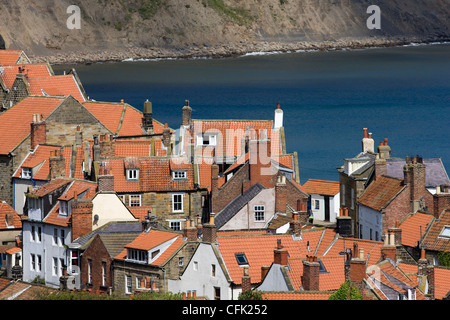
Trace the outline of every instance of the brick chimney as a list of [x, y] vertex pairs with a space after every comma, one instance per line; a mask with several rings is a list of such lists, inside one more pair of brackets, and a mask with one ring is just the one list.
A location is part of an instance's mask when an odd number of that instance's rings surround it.
[[319, 271], [320, 265], [318, 261], [316, 256], [311, 256], [307, 255], [306, 258], [307, 259], [303, 261], [303, 266], [302, 285], [304, 290], [309, 291], [318, 291], [319, 289]]
[[43, 115], [37, 114], [33, 114], [31, 125], [31, 141], [30, 146], [31, 150], [35, 149], [37, 145], [46, 143], [46, 123], [43, 118]]
[[266, 139], [267, 140], [249, 140], [249, 155], [250, 173], [250, 177], [251, 185], [258, 183], [262, 184], [265, 188], [272, 188], [273, 184], [271, 180], [272, 176], [271, 167], [271, 144], [270, 140]]
[[182, 125], [185, 126], [189, 126], [191, 123], [191, 117], [192, 109], [189, 105], [189, 100], [185, 100], [185, 105], [182, 109]]
[[52, 180], [57, 177], [63, 177], [66, 175], [65, 168], [65, 159], [63, 155], [63, 149], [56, 149], [58, 150], [51, 151], [50, 154], [49, 162], [50, 174], [50, 180]]
[[187, 221], [186, 219], [186, 226], [183, 234], [187, 241], [193, 242], [197, 241], [197, 229], [194, 225], [192, 220], [188, 219]]
[[100, 136], [99, 147], [100, 145], [100, 156], [101, 158], [105, 158], [114, 157], [115, 155], [115, 141], [113, 135], [106, 135], [106, 134]]
[[374, 170], [375, 180], [379, 179], [382, 175], [386, 175], [387, 173], [387, 164], [386, 159], [382, 158], [381, 158], [374, 160]]
[[433, 196], [433, 212], [436, 219], [438, 219], [441, 214], [446, 208], [450, 208], [450, 197], [449, 186], [443, 185], [441, 185], [436, 187], [436, 192]]
[[350, 266], [349, 279], [354, 286], [358, 287], [359, 291], [363, 292], [362, 287], [363, 289], [363, 280], [365, 279], [366, 275], [366, 261], [364, 258], [364, 249], [360, 248], [358, 253], [354, 252], [355, 257], [354, 255], [350, 261]]
[[99, 167], [98, 186], [98, 191], [101, 192], [113, 192], [115, 191], [114, 184], [114, 176], [110, 171], [108, 167], [108, 163], [106, 162], [102, 162]]
[[213, 163], [211, 167], [211, 192], [214, 194], [218, 189], [219, 168], [219, 166], [215, 163]]
[[[426, 189], [425, 178], [425, 166], [421, 157], [417, 156], [410, 159], [407, 156], [406, 163], [403, 169], [404, 173], [404, 183], [409, 186], [410, 193], [411, 209], [410, 207], [411, 212], [415, 212], [421, 208], [421, 199], [425, 194]], [[422, 206], [426, 205], [423, 202]]]
[[170, 130], [167, 123], [164, 125], [163, 134], [162, 132], [163, 137], [163, 141], [162, 141], [164, 145], [167, 149], [167, 155], [171, 155], [170, 136]]
[[278, 213], [286, 213], [287, 195], [286, 177], [282, 174], [277, 175], [277, 182], [275, 186], [275, 212]]
[[210, 219], [209, 223], [205, 224], [204, 223], [202, 227], [203, 237], [203, 242], [210, 243], [216, 243], [216, 231], [217, 233], [216, 226], [214, 220], [214, 213], [211, 213], [210, 215]]
[[395, 262], [396, 260], [396, 253], [395, 238], [395, 234], [391, 232], [388, 232], [385, 236], [383, 248], [382, 246], [381, 251], [381, 255], [383, 260], [388, 259], [388, 258]]
[[292, 215], [292, 219], [290, 223], [290, 232], [296, 236], [300, 236], [301, 230], [301, 225], [299, 219], [299, 213], [297, 212], [293, 212]]
[[246, 266], [243, 268], [242, 285], [242, 292], [244, 292], [250, 290], [251, 290], [251, 279], [249, 275], [249, 268], [250, 267]]
[[418, 275], [427, 275], [427, 270], [428, 262], [426, 258], [425, 251], [426, 250], [422, 248], [421, 251], [421, 255], [419, 260], [418, 261]]
[[152, 108], [152, 103], [147, 99], [144, 103], [143, 113], [142, 124], [143, 129], [148, 133], [153, 133], [153, 127]]
[[348, 214], [348, 209], [349, 208], [345, 207], [344, 208], [340, 208], [340, 214], [336, 219], [336, 229], [337, 233], [343, 237], [351, 237], [353, 236], [352, 225], [352, 219]]
[[72, 224], [72, 241], [92, 231], [92, 222], [93, 206], [92, 199], [77, 199], [75, 198], [72, 203], [72, 212], [71, 216]]
[[281, 239], [277, 239], [277, 246], [275, 250], [274, 248], [274, 264], [277, 264], [287, 266], [288, 262], [288, 252], [285, 248], [284, 250], [281, 243]]
[[263, 265], [262, 267], [261, 265], [261, 281], [263, 281], [268, 272], [270, 268], [271, 267], [267, 265]]
[[372, 133], [367, 134], [367, 128], [363, 128], [364, 135], [362, 141], [362, 152], [373, 153], [374, 153], [374, 141], [372, 138]]
[[397, 220], [395, 223], [395, 226], [388, 229], [388, 232], [392, 234], [394, 239], [393, 245], [397, 246], [401, 246], [402, 244], [402, 230], [403, 229], [399, 228], [399, 223]]

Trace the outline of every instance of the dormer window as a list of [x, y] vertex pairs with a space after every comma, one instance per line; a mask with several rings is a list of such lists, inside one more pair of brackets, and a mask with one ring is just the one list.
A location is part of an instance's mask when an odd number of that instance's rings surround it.
[[21, 178], [26, 179], [31, 179], [32, 173], [32, 168], [29, 168], [23, 167], [21, 173]]
[[127, 181], [138, 181], [139, 179], [139, 169], [134, 168], [132, 169], [127, 169], [126, 172]]
[[68, 201], [60, 200], [59, 203], [59, 214], [64, 216], [68, 216], [71, 212], [71, 207]]
[[217, 135], [215, 134], [208, 133], [204, 133], [202, 134], [198, 134], [197, 137], [197, 146], [216, 146], [217, 144]]
[[187, 174], [186, 170], [175, 170], [177, 171], [172, 171], [172, 176], [173, 180], [180, 180], [187, 179]]
[[439, 238], [450, 238], [450, 226], [444, 226], [444, 227], [441, 232], [439, 236]]
[[127, 251], [127, 259], [135, 262], [148, 263], [148, 251], [135, 249], [128, 248]]

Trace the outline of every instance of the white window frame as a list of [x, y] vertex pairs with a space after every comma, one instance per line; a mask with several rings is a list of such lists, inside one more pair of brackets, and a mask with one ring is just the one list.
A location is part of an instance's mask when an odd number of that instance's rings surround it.
[[169, 227], [174, 231], [180, 231], [181, 229], [181, 220], [170, 220], [169, 223]]
[[55, 246], [59, 245], [58, 244], [58, 229], [56, 228], [55, 227], [53, 231], [52, 244]]
[[88, 283], [91, 284], [92, 284], [92, 259], [88, 259]]
[[[141, 194], [130, 194], [129, 197], [129, 206], [132, 207], [141, 206]], [[139, 201], [137, 203], [136, 201], [136, 197], [139, 197]], [[132, 198], [134, 198], [134, 201], [132, 201]], [[135, 204], [138, 203], [138, 205]]]
[[132, 277], [129, 275], [125, 275], [125, 293], [128, 294], [132, 293]]
[[107, 263], [104, 261], [102, 261], [102, 286], [106, 286], [107, 280], [107, 272], [106, 267], [107, 269]]
[[64, 200], [59, 200], [59, 214], [63, 216], [67, 216], [70, 215], [71, 211], [71, 207], [69, 202]]
[[40, 255], [36, 255], [36, 270], [34, 271], [41, 272], [42, 268], [42, 256]]
[[35, 271], [36, 269], [36, 255], [34, 254], [30, 254], [30, 267], [31, 271]]
[[31, 179], [32, 177], [32, 168], [26, 167], [22, 167], [21, 174], [21, 178], [24, 179]]
[[[197, 136], [197, 146], [217, 146], [217, 133], [199, 133]], [[206, 140], [209, 143], [205, 143]]]
[[187, 171], [185, 170], [176, 170], [172, 171], [172, 176], [173, 180], [183, 180], [187, 179]]
[[52, 272], [53, 276], [57, 276], [58, 274], [58, 258], [54, 257], [53, 256], [52, 263]]
[[316, 199], [315, 201], [314, 199], [314, 209], [316, 210], [320, 210], [320, 201]]
[[36, 236], [35, 231], [36, 233], [35, 229], [36, 229], [34, 225], [31, 226], [30, 237], [30, 242], [35, 242], [36, 240]]
[[65, 259], [61, 258], [59, 260], [59, 276], [62, 276], [64, 271], [64, 260]]
[[138, 181], [139, 179], [139, 169], [137, 168], [129, 168], [131, 169], [126, 169], [126, 177], [127, 181]]
[[40, 226], [38, 226], [36, 234], [36, 241], [37, 243], [41, 243], [42, 241], [42, 227]]
[[[72, 274], [77, 274], [75, 268], [74, 268], [75, 266], [79, 268], [80, 257], [79, 256], [78, 251], [72, 250], [70, 252], [70, 262], [71, 270]], [[72, 263], [75, 261], [76, 261], [76, 264]], [[75, 253], [75, 258], [74, 256]]]
[[[185, 211], [183, 209], [184, 203], [183, 198], [184, 194], [182, 193], [173, 193], [172, 196], [172, 212], [177, 212], [181, 213]], [[175, 205], [177, 204], [181, 204], [181, 209], [177, 210], [175, 209]], [[177, 197], [179, 196], [181, 201], [176, 201], [175, 197], [176, 198]]]
[[194, 271], [198, 271], [198, 261], [193, 261], [193, 269]]
[[442, 229], [438, 237], [439, 238], [448, 238], [446, 239], [450, 238], [450, 225], [445, 225]]
[[254, 221], [257, 222], [264, 222], [265, 220], [265, 206], [263, 205], [255, 205], [254, 208]]

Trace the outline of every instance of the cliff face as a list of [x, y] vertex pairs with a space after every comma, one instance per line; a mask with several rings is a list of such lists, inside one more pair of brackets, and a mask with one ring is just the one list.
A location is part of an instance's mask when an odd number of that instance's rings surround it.
[[[90, 52], [102, 50], [125, 50], [133, 48], [161, 48], [174, 51], [201, 46], [210, 47], [242, 43], [257, 43], [267, 41], [282, 43], [291, 43], [301, 41], [314, 41], [369, 38], [374, 37], [402, 37], [406, 39], [433, 41], [448, 39], [450, 35], [450, 0], [382, 0], [376, 1], [381, 10], [381, 30], [369, 30], [366, 26], [366, 21], [370, 15], [365, 11], [374, 1], [366, 0], [163, 0], [56, 0], [35, 1], [23, 0], [9, 0], [0, 4], [0, 39], [4, 39], [6, 48], [25, 50], [31, 56], [38, 56], [62, 54], [69, 52]], [[81, 8], [81, 29], [70, 30], [66, 26], [66, 22], [70, 15], [66, 11], [71, 3]]]

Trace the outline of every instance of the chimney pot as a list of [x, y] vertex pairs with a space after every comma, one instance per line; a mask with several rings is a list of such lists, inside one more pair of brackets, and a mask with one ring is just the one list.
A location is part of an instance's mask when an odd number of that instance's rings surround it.
[[367, 128], [363, 128], [364, 134], [364, 138], [367, 138]]
[[388, 144], [388, 138], [385, 138], [384, 141], [384, 145], [387, 146]]

